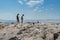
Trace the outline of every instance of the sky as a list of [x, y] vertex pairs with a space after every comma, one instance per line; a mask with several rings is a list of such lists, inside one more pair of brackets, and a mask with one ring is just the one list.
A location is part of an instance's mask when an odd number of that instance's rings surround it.
[[16, 16], [19, 12], [20, 15], [19, 16], [20, 18], [23, 13], [24, 15], [24, 20], [29, 20], [33, 19], [33, 20], [46, 19], [60, 19], [60, 0], [0, 0], [0, 19], [5, 20], [16, 20]]

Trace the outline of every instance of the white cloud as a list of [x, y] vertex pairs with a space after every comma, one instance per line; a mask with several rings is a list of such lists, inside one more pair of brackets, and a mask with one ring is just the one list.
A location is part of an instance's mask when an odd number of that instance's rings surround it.
[[40, 5], [44, 3], [44, 0], [30, 0], [30, 1], [26, 3], [28, 5], [32, 7], [33, 6], [40, 4]]
[[37, 12], [43, 12], [41, 11], [43, 10], [38, 7], [37, 7], [32, 11], [36, 13]]
[[31, 6], [31, 7], [38, 4], [40, 2], [38, 1], [31, 1], [27, 2], [27, 5]]
[[21, 4], [23, 4], [22, 0], [19, 0], [17, 1]]
[[34, 12], [39, 10], [39, 7], [37, 7], [33, 10]]
[[[44, 0], [19, 0], [17, 1], [21, 4], [29, 5], [28, 6], [32, 7], [39, 4], [40, 5], [44, 3]], [[26, 3], [24, 3], [24, 2], [25, 2]]]

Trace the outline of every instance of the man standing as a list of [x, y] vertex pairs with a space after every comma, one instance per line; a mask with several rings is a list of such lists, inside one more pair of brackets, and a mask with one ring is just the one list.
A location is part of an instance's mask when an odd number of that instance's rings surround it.
[[16, 17], [17, 21], [18, 24], [19, 22], [19, 12]]
[[23, 18], [24, 14], [22, 14], [21, 19], [21, 26], [23, 23]]

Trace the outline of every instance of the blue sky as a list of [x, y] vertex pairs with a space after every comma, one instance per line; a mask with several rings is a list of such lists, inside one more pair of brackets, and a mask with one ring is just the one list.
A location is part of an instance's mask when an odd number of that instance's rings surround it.
[[20, 18], [22, 14], [26, 15], [24, 16], [24, 20], [31, 19], [35, 19], [33, 20], [38, 19], [60, 19], [60, 0], [0, 0], [0, 19], [7, 20], [15, 20], [16, 18], [16, 14], [19, 13], [20, 14]]

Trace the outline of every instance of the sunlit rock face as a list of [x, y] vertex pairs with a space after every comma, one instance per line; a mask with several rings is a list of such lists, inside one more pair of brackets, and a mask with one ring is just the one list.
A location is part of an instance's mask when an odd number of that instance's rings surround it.
[[16, 24], [10, 24], [0, 23], [0, 40], [60, 40], [60, 24], [54, 23], [49, 23], [45, 22], [47, 23], [33, 23], [35, 24], [31, 23], [24, 23], [22, 27], [20, 23], [18, 24], [14, 23]]

